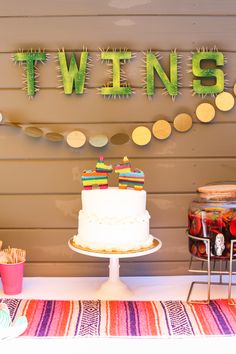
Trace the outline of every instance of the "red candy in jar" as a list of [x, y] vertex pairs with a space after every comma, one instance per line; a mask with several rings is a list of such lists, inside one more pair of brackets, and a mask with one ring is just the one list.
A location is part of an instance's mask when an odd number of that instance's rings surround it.
[[[198, 197], [193, 200], [189, 208], [188, 215], [189, 252], [194, 256], [200, 258], [207, 258], [208, 253], [206, 237], [210, 240], [210, 255], [212, 258], [223, 259], [228, 259], [230, 256], [231, 240], [236, 240], [236, 184], [228, 184], [219, 184], [209, 185], [198, 188]], [[233, 245], [233, 256], [236, 256], [236, 241]]]

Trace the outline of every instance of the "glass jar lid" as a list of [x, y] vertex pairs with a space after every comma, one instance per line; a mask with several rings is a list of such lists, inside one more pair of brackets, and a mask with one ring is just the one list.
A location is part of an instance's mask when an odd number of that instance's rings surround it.
[[198, 192], [200, 193], [200, 197], [206, 199], [213, 199], [217, 200], [230, 199], [235, 199], [236, 197], [236, 182], [235, 184], [231, 183], [224, 183], [220, 184], [216, 184], [206, 185], [198, 188]]

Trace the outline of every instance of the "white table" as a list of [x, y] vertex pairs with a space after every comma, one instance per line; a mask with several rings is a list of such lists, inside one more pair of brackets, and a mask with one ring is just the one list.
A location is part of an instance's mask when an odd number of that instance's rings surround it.
[[108, 253], [106, 252], [101, 252], [84, 249], [78, 246], [73, 243], [73, 237], [68, 242], [69, 247], [75, 252], [94, 257], [109, 258], [109, 276], [107, 280], [103, 283], [97, 291], [96, 295], [98, 299], [107, 300], [117, 299], [119, 297], [123, 298], [128, 299], [132, 296], [132, 292], [126, 284], [122, 280], [121, 282], [119, 271], [120, 267], [119, 260], [121, 258], [128, 258], [142, 256], [147, 255], [153, 253], [157, 251], [162, 247], [162, 243], [159, 239], [155, 238], [152, 246], [148, 248], [138, 251], [132, 251], [119, 253], [115, 252]]
[[[116, 354], [127, 353], [144, 354], [148, 349], [149, 354], [155, 354], [158, 348], [159, 352], [167, 352], [178, 354], [189, 354], [190, 349], [192, 354], [200, 354], [199, 348], [204, 348], [204, 352], [218, 354], [229, 352], [230, 353], [235, 346], [235, 337], [225, 336], [221, 336], [191, 337], [182, 339], [171, 337], [173, 338], [129, 337], [101, 337], [97, 338], [93, 337], [83, 337], [71, 338], [67, 337], [41, 338], [19, 337], [15, 339], [4, 341], [0, 343], [0, 353], [8, 353], [27, 354], [33, 352], [33, 354], [52, 353], [63, 354], [67, 353], [72, 354], [78, 354], [78, 352], [85, 354]], [[72, 300], [88, 300], [95, 299], [96, 289], [105, 281], [104, 277], [25, 277], [23, 283], [23, 290], [21, 294], [13, 296], [5, 295], [2, 290], [0, 281], [0, 297], [7, 298], [12, 297], [21, 299]], [[190, 285], [192, 281], [207, 281], [207, 275], [191, 275], [173, 276], [146, 276], [122, 277], [129, 285], [133, 293], [133, 297], [131, 300], [141, 301], [168, 300], [186, 300]], [[227, 298], [227, 287], [217, 286], [212, 286], [212, 295], [216, 298]], [[202, 299], [206, 294], [206, 286], [200, 285], [196, 287], [196, 298]], [[213, 280], [217, 280], [218, 276], [212, 274]], [[116, 300], [126, 300], [117, 296]], [[234, 288], [233, 296], [236, 297], [236, 292]], [[234, 281], [236, 281], [236, 276], [233, 275]], [[224, 275], [225, 281], [228, 277]]]

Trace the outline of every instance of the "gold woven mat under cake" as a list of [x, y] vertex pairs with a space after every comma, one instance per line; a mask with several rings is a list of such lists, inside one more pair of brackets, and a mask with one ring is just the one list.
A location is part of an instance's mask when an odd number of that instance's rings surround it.
[[95, 253], [104, 254], [124, 254], [137, 253], [144, 252], [148, 250], [152, 249], [158, 246], [160, 242], [156, 239], [153, 239], [153, 242], [149, 247], [126, 251], [118, 251], [112, 250], [114, 251], [97, 250], [91, 249], [87, 247], [83, 247], [78, 245], [72, 240], [69, 241], [70, 244], [74, 247], [81, 250]]

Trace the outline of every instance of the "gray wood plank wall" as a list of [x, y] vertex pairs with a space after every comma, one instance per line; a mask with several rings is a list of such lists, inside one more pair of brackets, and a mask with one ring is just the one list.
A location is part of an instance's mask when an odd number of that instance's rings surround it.
[[[174, 131], [169, 139], [161, 142], [153, 138], [149, 145], [142, 148], [135, 145], [131, 141], [121, 146], [110, 145], [100, 150], [93, 148], [87, 144], [79, 150], [72, 149], [64, 143], [52, 143], [43, 138], [35, 139], [26, 136], [21, 129], [11, 127], [3, 123], [0, 127], [0, 238], [7, 245], [26, 248], [28, 261], [25, 275], [34, 276], [96, 276], [107, 275], [107, 261], [76, 254], [67, 247], [67, 240], [77, 231], [78, 211], [81, 207], [80, 194], [81, 190], [80, 173], [84, 168], [93, 168], [100, 152], [112, 163], [118, 163], [125, 153], [129, 155], [134, 167], [142, 168], [146, 172], [147, 207], [151, 215], [151, 233], [162, 240], [163, 246], [159, 252], [151, 255], [122, 261], [121, 275], [166, 275], [187, 274], [189, 257], [185, 231], [187, 223], [187, 208], [198, 186], [215, 181], [235, 180], [236, 162], [236, 133], [235, 110], [225, 113], [218, 110], [214, 121], [206, 125], [200, 123], [195, 117], [196, 106], [202, 101], [213, 102], [212, 98], [192, 97], [191, 86], [192, 75], [186, 72], [191, 51], [199, 47], [216, 47], [224, 53], [228, 60], [224, 68], [228, 80], [225, 86], [230, 93], [236, 80], [236, 4], [234, 0], [217, 1], [185, 0], [132, 1], [120, 0], [80, 0], [69, 2], [65, 0], [43, 0], [39, 2], [10, 0], [0, 2], [0, 109], [6, 120], [32, 125], [42, 128], [44, 132], [57, 131], [64, 134], [79, 127], [87, 136], [97, 133], [105, 133], [110, 137], [117, 132], [131, 133], [135, 126], [142, 124], [151, 128], [153, 122], [163, 117], [172, 123], [176, 113], [187, 112], [193, 116], [194, 124], [192, 130], [183, 134]], [[143, 94], [141, 69], [143, 53], [147, 48], [162, 52], [164, 68], [168, 68], [168, 53], [176, 47], [182, 58], [181, 71], [183, 75], [181, 93], [173, 103], [169, 96], [162, 96], [161, 83], [157, 79], [155, 96], [151, 102]], [[56, 67], [54, 56], [59, 48], [64, 48], [69, 52], [80, 52], [84, 45], [89, 49], [94, 66], [91, 70], [86, 93], [81, 97], [63, 95], [58, 87]], [[125, 66], [126, 76], [137, 94], [127, 100], [105, 100], [96, 91], [108, 80], [106, 65], [98, 61], [99, 48], [109, 47], [126, 47], [137, 53], [136, 58]], [[40, 67], [40, 92], [30, 101], [22, 90], [21, 68], [12, 64], [11, 55], [20, 48], [27, 49], [45, 48], [50, 55], [48, 62]], [[117, 182], [113, 176], [110, 181], [113, 186]]]

